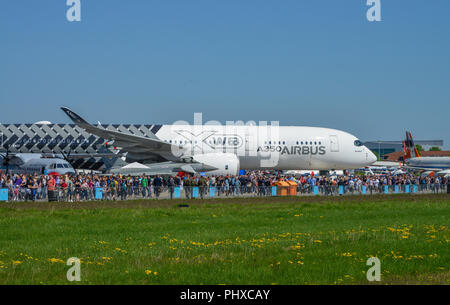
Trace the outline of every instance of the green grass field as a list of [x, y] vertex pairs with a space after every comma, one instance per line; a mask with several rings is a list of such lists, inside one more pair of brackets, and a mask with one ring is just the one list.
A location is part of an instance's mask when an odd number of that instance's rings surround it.
[[[376, 255], [381, 261], [381, 284], [450, 284], [450, 195], [384, 195], [380, 196], [320, 197], [272, 197], [266, 198], [157, 201], [75, 203], [2, 203], [0, 210], [0, 284], [73, 284], [66, 279], [66, 273], [69, 268], [65, 263], [69, 257], [81, 258], [81, 284], [369, 284], [366, 278], [366, 259]], [[179, 204], [189, 204], [189, 207], [178, 207]]]

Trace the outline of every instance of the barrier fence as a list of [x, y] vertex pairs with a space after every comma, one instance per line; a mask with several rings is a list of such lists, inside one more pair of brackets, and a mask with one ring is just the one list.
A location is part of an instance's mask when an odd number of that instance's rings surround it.
[[237, 187], [231, 186], [227, 187], [221, 186], [165, 186], [133, 187], [125, 189], [112, 189], [108, 187], [78, 188], [73, 189], [63, 188], [58, 188], [49, 191], [47, 187], [32, 189], [22, 187], [12, 188], [4, 188], [0, 189], [0, 201], [4, 202], [25, 201], [49, 201], [70, 202], [104, 200], [118, 200], [149, 199], [153, 198], [170, 199], [187, 198], [185, 199], [208, 198], [243, 197], [292, 196], [330, 196], [388, 194], [446, 193], [450, 194], [450, 184], [425, 184], [385, 185], [381, 184], [377, 186], [367, 185], [354, 186], [342, 185], [320, 185], [298, 184], [299, 185], [281, 186], [243, 186]]

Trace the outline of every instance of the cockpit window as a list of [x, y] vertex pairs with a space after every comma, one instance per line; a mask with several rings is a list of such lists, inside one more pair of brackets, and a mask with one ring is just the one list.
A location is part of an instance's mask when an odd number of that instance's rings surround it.
[[355, 140], [354, 143], [354, 145], [358, 147], [363, 146], [363, 143], [359, 140]]
[[57, 168], [63, 168], [63, 164], [57, 164]]

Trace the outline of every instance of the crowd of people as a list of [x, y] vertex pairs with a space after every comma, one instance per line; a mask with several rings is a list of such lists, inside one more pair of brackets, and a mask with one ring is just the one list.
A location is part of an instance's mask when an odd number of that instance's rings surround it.
[[[447, 192], [447, 184], [450, 184], [450, 179], [443, 177], [421, 177], [410, 174], [406, 174], [394, 176], [388, 175], [375, 175], [365, 176], [361, 175], [347, 176], [289, 176], [270, 174], [263, 172], [256, 171], [239, 176], [214, 176], [210, 177], [202, 176], [134, 176], [83, 174], [78, 175], [50, 176], [34, 174], [10, 175], [0, 174], [0, 188], [8, 190], [8, 201], [15, 201], [42, 200], [71, 202], [88, 201], [97, 199], [110, 200], [119, 200], [143, 198], [160, 198], [162, 193], [167, 198], [181, 197], [190, 198], [200, 198], [209, 197], [212, 187], [215, 196], [272, 196], [272, 188], [277, 182], [290, 180], [297, 184], [297, 194], [311, 194], [315, 192], [325, 195], [352, 194], [362, 194], [364, 189], [367, 194], [385, 193], [385, 186], [389, 187], [389, 192], [393, 192], [396, 185], [399, 192], [406, 192], [406, 186], [415, 187], [416, 192], [431, 192], [436, 193]], [[101, 197], [97, 196], [100, 189]]]

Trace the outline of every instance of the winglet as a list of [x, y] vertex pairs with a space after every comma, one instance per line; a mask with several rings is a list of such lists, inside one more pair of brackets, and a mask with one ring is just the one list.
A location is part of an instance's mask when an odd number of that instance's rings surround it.
[[87, 121], [86, 121], [80, 116], [68, 108], [66, 107], [61, 107], [61, 110], [63, 110], [75, 124], [83, 126], [90, 125]]

